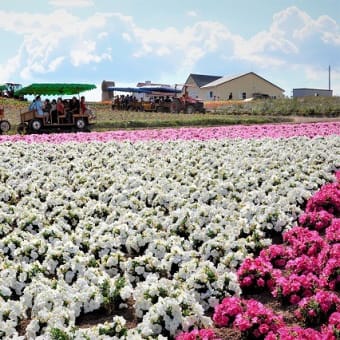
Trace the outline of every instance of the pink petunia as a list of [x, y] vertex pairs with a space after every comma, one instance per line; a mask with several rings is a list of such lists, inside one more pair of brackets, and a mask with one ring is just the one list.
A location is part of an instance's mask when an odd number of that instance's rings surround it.
[[52, 143], [57, 144], [71, 142], [83, 143], [92, 142], [127, 141], [133, 142], [153, 140], [163, 141], [184, 140], [196, 140], [227, 139], [244, 138], [242, 139], [259, 138], [287, 138], [299, 136], [305, 136], [310, 138], [314, 138], [318, 136], [326, 136], [334, 134], [339, 134], [340, 126], [340, 122], [325, 123], [282, 124], [268, 124], [247, 126], [241, 125], [200, 128], [173, 128], [159, 129], [137, 130], [129, 130], [98, 132], [84, 133], [80, 132], [76, 133], [58, 134], [20, 135], [0, 135], [0, 142]]

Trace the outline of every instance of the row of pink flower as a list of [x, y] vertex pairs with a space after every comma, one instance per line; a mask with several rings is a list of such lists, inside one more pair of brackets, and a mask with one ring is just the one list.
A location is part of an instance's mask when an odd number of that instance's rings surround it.
[[41, 142], [60, 143], [73, 141], [76, 142], [88, 142], [93, 141], [106, 142], [114, 140], [121, 141], [138, 141], [157, 140], [161, 141], [182, 140], [205, 140], [231, 138], [242, 138], [246, 139], [253, 138], [286, 138], [300, 136], [306, 136], [311, 138], [319, 136], [340, 135], [340, 122], [332, 122], [330, 123], [315, 123], [293, 124], [274, 124], [252, 125], [247, 126], [241, 125], [217, 127], [205, 128], [178, 128], [138, 130], [127, 130], [103, 132], [79, 133], [51, 134], [25, 135], [4, 135], [0, 136], [0, 142], [17, 142], [22, 141], [30, 143], [33, 142]]
[[[275, 313], [256, 300], [251, 299], [247, 300], [233, 297], [223, 299], [221, 304], [216, 307], [214, 315], [214, 321], [217, 326], [226, 327], [232, 326], [241, 332], [243, 339], [288, 340], [335, 340], [339, 339], [340, 333], [340, 312], [333, 312], [328, 319], [328, 324], [322, 326], [320, 331], [310, 328], [305, 328], [298, 326], [287, 326], [284, 321], [282, 316]], [[182, 332], [176, 338], [176, 340], [221, 340], [212, 329], [206, 329], [196, 330], [189, 332]], [[307, 319], [315, 321], [309, 309], [301, 307], [298, 313], [305, 314]], [[310, 304], [309, 300], [306, 305]]]
[[[271, 246], [261, 251], [258, 257], [245, 259], [237, 272], [240, 285], [244, 293], [263, 292], [269, 290], [274, 297], [280, 299], [282, 303], [296, 306], [294, 314], [297, 319], [306, 326], [320, 327], [320, 331], [310, 328], [304, 328], [297, 326], [291, 327], [286, 325], [282, 317], [258, 302], [234, 297], [225, 298], [215, 309], [213, 319], [216, 326], [221, 327], [232, 327], [240, 331], [243, 337], [271, 340], [310, 339], [324, 339], [333, 340], [340, 338], [340, 297], [335, 292], [340, 290], [340, 170], [336, 174], [336, 182], [324, 185], [307, 203], [305, 213], [300, 216], [297, 226], [283, 234], [283, 244]], [[189, 332], [180, 334], [179, 340], [202, 339], [204, 337], [189, 338], [193, 334]], [[207, 333], [204, 339], [211, 340], [218, 339], [214, 333]]]
[[340, 283], [340, 237], [339, 233], [340, 225], [340, 172], [336, 173], [336, 182], [324, 185], [307, 203], [306, 212], [299, 217], [299, 225], [284, 233], [283, 238], [284, 243], [280, 245], [272, 245], [266, 249], [262, 250], [258, 258], [247, 258], [238, 269], [238, 276], [241, 287], [244, 291], [269, 289], [273, 295], [293, 304], [298, 303], [301, 298], [312, 295], [317, 289], [322, 288], [333, 290], [339, 289]]
[[[319, 291], [315, 296], [303, 299], [295, 312], [296, 317], [307, 325], [312, 327], [322, 325], [320, 332], [310, 327], [305, 328], [298, 326], [288, 326], [281, 315], [266, 307], [261, 303], [252, 299], [245, 299], [234, 297], [230, 297], [223, 299], [221, 303], [215, 307], [213, 318], [215, 325], [219, 327], [232, 327], [240, 332], [243, 338], [273, 340], [308, 339], [320, 339], [335, 340], [339, 338], [340, 332], [340, 312], [335, 310], [340, 308], [340, 299], [335, 293], [323, 291]], [[185, 340], [198, 339], [217, 340], [215, 333], [211, 331], [204, 334], [205, 338], [199, 334], [194, 338], [189, 338], [192, 333], [182, 333], [175, 340]]]

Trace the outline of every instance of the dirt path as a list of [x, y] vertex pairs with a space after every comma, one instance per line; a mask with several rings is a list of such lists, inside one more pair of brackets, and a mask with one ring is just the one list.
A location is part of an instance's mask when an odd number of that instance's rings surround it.
[[340, 122], [340, 117], [313, 117], [295, 116], [291, 116], [291, 119], [292, 117], [294, 123], [304, 123], [321, 122]]

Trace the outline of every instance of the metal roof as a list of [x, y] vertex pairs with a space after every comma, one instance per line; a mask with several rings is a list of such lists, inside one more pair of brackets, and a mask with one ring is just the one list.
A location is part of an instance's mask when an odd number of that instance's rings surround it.
[[220, 76], [209, 75], [195, 74], [191, 74], [190, 73], [189, 78], [191, 77], [197, 85], [198, 87], [202, 87], [207, 84], [212, 82], [220, 78], [223, 78]]
[[211, 82], [201, 87], [201, 88], [205, 89], [206, 88], [215, 87], [227, 82], [252, 74], [270, 84], [284, 92], [284, 89], [283, 89], [276, 85], [272, 83], [260, 76], [253, 72], [249, 72], [247, 73], [231, 76], [225, 76]]
[[183, 91], [181, 90], [176, 88], [161, 86], [151, 86], [131, 87], [124, 87], [108, 86], [107, 91], [129, 92], [132, 93], [146, 93], [153, 94], [157, 92], [157, 93], [168, 94], [180, 93]]
[[209, 83], [202, 86], [202, 88], [213, 87], [218, 86], [222, 84], [230, 81], [234, 79], [241, 78], [239, 77], [246, 75], [244, 74], [240, 74], [238, 75], [228, 76], [224, 76]]

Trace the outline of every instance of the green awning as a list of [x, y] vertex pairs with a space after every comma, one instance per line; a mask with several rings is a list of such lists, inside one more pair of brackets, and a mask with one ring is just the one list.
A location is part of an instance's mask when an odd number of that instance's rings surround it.
[[92, 84], [85, 84], [63, 83], [34, 83], [30, 85], [19, 90], [15, 92], [15, 95], [69, 95], [78, 94], [85, 91], [91, 90], [96, 88], [96, 85]]

